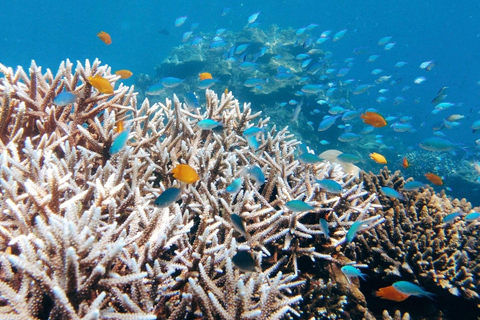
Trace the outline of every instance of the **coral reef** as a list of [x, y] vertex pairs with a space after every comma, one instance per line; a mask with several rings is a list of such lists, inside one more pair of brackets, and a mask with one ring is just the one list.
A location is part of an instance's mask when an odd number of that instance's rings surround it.
[[[44, 73], [33, 62], [28, 75], [20, 67], [15, 71], [0, 64], [1, 73], [0, 170], [0, 314], [3, 319], [274, 319], [293, 317], [313, 319], [374, 318], [357, 280], [350, 284], [340, 270], [343, 265], [369, 266], [370, 276], [416, 281], [442, 298], [456, 295], [478, 302], [479, 261], [478, 222], [466, 223], [460, 219], [448, 225], [441, 221], [447, 212], [471, 210], [469, 203], [435, 195], [430, 187], [420, 192], [405, 192], [406, 200], [391, 200], [378, 191], [382, 185], [400, 189], [404, 182], [398, 174], [362, 174], [360, 178], [342, 171], [340, 164], [325, 161], [309, 164], [298, 161], [297, 147], [300, 143], [285, 128], [279, 129], [245, 103], [242, 107], [230, 91], [219, 97], [212, 91], [206, 90], [206, 103], [192, 110], [176, 97], [152, 104], [146, 99], [138, 106], [134, 89], [119, 84], [113, 94], [101, 94], [88, 83], [88, 76], [100, 75], [115, 85], [119, 78], [97, 60], [74, 66], [69, 61], [63, 62], [55, 76], [49, 69]], [[187, 164], [196, 170], [200, 180], [186, 184], [174, 178], [171, 171], [179, 164]], [[164, 209], [153, 204], [160, 194], [172, 187], [181, 189], [181, 197]], [[77, 95], [76, 102], [61, 106], [55, 105], [54, 98], [64, 90]], [[330, 192], [319, 185], [320, 178], [334, 180], [342, 186], [342, 193]], [[128, 140], [120, 152], [110, 153], [111, 147], [122, 132], [127, 132]], [[237, 254], [246, 251], [256, 264], [243, 269]], [[202, 129], [197, 123], [207, 118], [222, 124], [213, 130]], [[286, 205], [290, 200], [301, 200], [314, 210], [297, 210]], [[226, 192], [226, 188], [240, 176], [244, 183], [237, 193]], [[260, 128], [253, 144], [242, 132], [254, 126]], [[365, 222], [353, 241], [346, 234], [361, 222]], [[240, 230], [232, 214], [239, 215], [246, 230]], [[328, 231], [319, 222], [320, 218], [327, 220]], [[254, 167], [264, 175], [264, 180], [252, 171]]]
[[[32, 62], [29, 76], [20, 68], [14, 71], [1, 65], [4, 76], [1, 85], [2, 105], [0, 173], [1, 191], [0, 250], [2, 300], [0, 312], [4, 318], [44, 319], [182, 319], [188, 316], [229, 319], [278, 319], [286, 314], [299, 315], [297, 305], [302, 299], [301, 290], [306, 280], [298, 268], [299, 258], [332, 263], [336, 259], [329, 253], [344, 242], [346, 232], [356, 219], [372, 219], [371, 229], [383, 220], [373, 214], [380, 206], [372, 203], [376, 196], [367, 192], [335, 164], [325, 163], [306, 165], [295, 160], [295, 146], [299, 143], [284, 129], [278, 131], [274, 125], [259, 136], [259, 149], [251, 150], [241, 133], [253, 124], [266, 129], [268, 121], [251, 112], [250, 104], [240, 106], [231, 93], [223, 94], [220, 101], [212, 90], [206, 92], [206, 106], [191, 111], [176, 98], [152, 105], [146, 100], [138, 107], [133, 89], [120, 85], [112, 95], [98, 93], [86, 80], [89, 76], [100, 75], [114, 83], [120, 79], [97, 61], [76, 66], [75, 73], [67, 60], [54, 77], [49, 69], [45, 74]], [[244, 187], [235, 196], [224, 191], [226, 187], [252, 165], [258, 166], [266, 176], [266, 183], [256, 182], [245, 176]], [[186, 163], [197, 170], [201, 180], [193, 184], [182, 184], [171, 176], [170, 171], [177, 163]], [[247, 249], [254, 257], [259, 267], [256, 272], [241, 272], [233, 263], [232, 256]], [[153, 202], [164, 190], [174, 185], [182, 189], [181, 199], [167, 208], [154, 207]], [[119, 120], [124, 122], [129, 131], [127, 146], [120, 153], [110, 154], [109, 150], [118, 135]], [[331, 194], [317, 187], [315, 179], [332, 178], [342, 184], [344, 191], [341, 195]], [[318, 207], [315, 213], [297, 212], [286, 209], [285, 202], [298, 198]], [[323, 234], [318, 223], [319, 216], [327, 217], [334, 234], [326, 249], [317, 241]], [[60, 107], [54, 105], [53, 98], [65, 89], [79, 96], [75, 103]], [[207, 118], [223, 122], [222, 132], [200, 129], [195, 123]], [[230, 220], [231, 213], [239, 214], [246, 223], [247, 239], [238, 234]]]

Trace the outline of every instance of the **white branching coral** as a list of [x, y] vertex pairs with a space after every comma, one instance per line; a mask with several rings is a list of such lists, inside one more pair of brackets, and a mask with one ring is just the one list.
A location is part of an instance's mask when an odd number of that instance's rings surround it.
[[[299, 143], [285, 130], [272, 127], [246, 104], [241, 107], [230, 92], [219, 99], [214, 92], [206, 90], [206, 106], [191, 110], [174, 95], [173, 100], [151, 105], [147, 99], [138, 107], [133, 89], [120, 85], [112, 95], [98, 93], [87, 81], [89, 76], [100, 75], [113, 83], [120, 79], [97, 61], [83, 65], [78, 63], [74, 73], [70, 61], [63, 62], [55, 76], [49, 69], [44, 75], [33, 62], [28, 75], [20, 68], [15, 71], [0, 64], [0, 70], [5, 76], [0, 83], [1, 106], [0, 137], [0, 291], [0, 316], [11, 319], [183, 319], [189, 315], [212, 319], [278, 319], [288, 314], [299, 316], [297, 308], [305, 281], [298, 269], [298, 258], [336, 262], [331, 254], [335, 247], [343, 243], [347, 231], [355, 220], [376, 219], [375, 194], [369, 194], [337, 165], [326, 162], [308, 166], [296, 160], [296, 147]], [[178, 164], [188, 164], [197, 171], [200, 181], [186, 185], [172, 177], [171, 171]], [[154, 206], [155, 199], [171, 186], [181, 188], [181, 198], [164, 209]], [[234, 263], [235, 253], [247, 250], [257, 263], [255, 272], [242, 272]], [[121, 153], [110, 154], [110, 148], [120, 133], [116, 129], [122, 120], [128, 129], [128, 140]], [[313, 204], [316, 209], [310, 212], [292, 212], [284, 204], [294, 198]], [[319, 187], [315, 179], [332, 179], [342, 184], [342, 194], [331, 194]], [[53, 98], [64, 90], [79, 96], [75, 103], [60, 107], [53, 104]], [[264, 130], [257, 135], [258, 147], [252, 147], [241, 133], [254, 125]], [[201, 119], [210, 119], [223, 123], [222, 131], [203, 130], [196, 125]], [[240, 235], [230, 218], [233, 213], [240, 216], [245, 224], [246, 236]], [[238, 177], [243, 177], [243, 187], [235, 195], [224, 190]], [[319, 225], [319, 217], [328, 220], [332, 238], [325, 242], [325, 232]], [[265, 182], [249, 174], [246, 168], [259, 167], [265, 177]]]

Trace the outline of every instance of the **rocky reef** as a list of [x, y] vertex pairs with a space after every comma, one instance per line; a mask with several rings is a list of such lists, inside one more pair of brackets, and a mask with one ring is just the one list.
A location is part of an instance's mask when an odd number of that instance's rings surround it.
[[[287, 318], [328, 319], [391, 317], [387, 314], [411, 313], [412, 318], [443, 317], [446, 306], [432, 302], [421, 312], [367, 295], [363, 287], [375, 288], [375, 281], [392, 282], [403, 279], [419, 284], [437, 295], [438, 302], [453, 298], [461, 299], [470, 307], [479, 303], [479, 221], [467, 223], [460, 217], [452, 223], [442, 222], [446, 214], [460, 210], [466, 213], [475, 210], [465, 201], [451, 200], [429, 188], [404, 193], [404, 200], [387, 198], [378, 191], [381, 186], [402, 187], [404, 178], [384, 170], [380, 175], [363, 173], [360, 178], [343, 172], [339, 164], [323, 161], [308, 163], [299, 160], [297, 148], [300, 143], [286, 128], [279, 128], [252, 110], [249, 103], [240, 104], [230, 91], [219, 96], [209, 89], [205, 93], [205, 103], [192, 110], [176, 97], [152, 104], [146, 99], [139, 105], [133, 87], [124, 87], [109, 68], [97, 61], [82, 63], [63, 62], [56, 73], [32, 65], [27, 73], [20, 67], [15, 70], [1, 65], [0, 176], [0, 314], [3, 319], [279, 319]], [[186, 184], [171, 175], [177, 164], [187, 164], [198, 173], [199, 180]], [[348, 281], [340, 269], [344, 264], [365, 267], [368, 282]], [[112, 93], [101, 93], [87, 80], [97, 74], [118, 88]], [[180, 188], [180, 196], [166, 206], [154, 205], [161, 194], [172, 188]], [[63, 90], [75, 94], [76, 101], [61, 106], [53, 101]], [[341, 185], [341, 192], [332, 192], [319, 183], [323, 178]], [[111, 151], [120, 135], [126, 132], [127, 138], [119, 153]], [[197, 124], [206, 118], [222, 124], [217, 128], [207, 129]], [[359, 220], [364, 223], [352, 241], [346, 234]], [[227, 192], [227, 188], [238, 177], [244, 182], [237, 192]], [[312, 209], [300, 209], [288, 203], [297, 199]], [[245, 129], [260, 128], [253, 137], [244, 135]], [[320, 217], [327, 222], [327, 229], [321, 227]], [[375, 303], [378, 310], [369, 309]]]

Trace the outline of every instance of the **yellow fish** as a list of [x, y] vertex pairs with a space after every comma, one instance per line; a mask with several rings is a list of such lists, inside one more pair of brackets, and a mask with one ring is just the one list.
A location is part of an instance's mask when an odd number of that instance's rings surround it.
[[93, 76], [95, 77], [89, 77], [87, 78], [88, 82], [100, 92], [106, 94], [113, 94], [114, 90], [113, 87], [110, 82], [106, 79], [98, 75]]
[[171, 172], [173, 173], [173, 177], [183, 182], [188, 183], [193, 183], [199, 180], [199, 177], [195, 169], [190, 166], [186, 164], [178, 164]]
[[130, 78], [133, 74], [131, 71], [125, 69], [121, 70], [115, 71], [115, 74], [119, 75], [121, 78], [122, 79], [126, 79]]
[[378, 153], [374, 152], [369, 155], [371, 159], [380, 164], [386, 164], [387, 162], [386, 158], [382, 155]]

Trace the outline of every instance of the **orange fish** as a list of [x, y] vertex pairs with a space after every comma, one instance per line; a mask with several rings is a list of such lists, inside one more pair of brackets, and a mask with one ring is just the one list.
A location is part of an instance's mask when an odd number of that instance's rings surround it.
[[97, 35], [105, 44], [110, 45], [112, 42], [111, 38], [109, 34], [103, 31], [102, 31], [97, 34]]
[[382, 155], [378, 153], [374, 152], [369, 155], [371, 159], [380, 164], [386, 164], [387, 162], [386, 158]]
[[229, 91], [228, 88], [225, 88], [224, 92], [225, 96], [226, 94], [227, 96]]
[[119, 71], [115, 71], [115, 74], [119, 75], [121, 78], [122, 79], [126, 79], [130, 78], [133, 74], [131, 71], [127, 70], [117, 70]]
[[403, 168], [406, 169], [411, 166], [410, 165], [410, 164], [407, 158], [405, 157], [404, 156], [402, 163]]
[[360, 115], [362, 120], [363, 118], [363, 122], [374, 127], [378, 128], [383, 127], [387, 125], [387, 123], [383, 117], [379, 114], [375, 112], [366, 111], [365, 114]]
[[199, 180], [199, 177], [195, 169], [190, 166], [186, 164], [178, 164], [171, 172], [173, 173], [173, 177], [183, 182], [188, 183], [193, 183]]
[[381, 288], [377, 291], [373, 292], [375, 296], [380, 298], [399, 302], [403, 301], [409, 297], [409, 295], [402, 293], [397, 290], [392, 286], [388, 286], [388, 287]]
[[93, 76], [95, 77], [89, 77], [87, 78], [88, 82], [100, 92], [106, 94], [112, 94], [114, 91], [113, 87], [110, 82], [106, 79], [98, 75]]
[[199, 74], [200, 81], [202, 81], [206, 79], [213, 79], [213, 78], [211, 74], [207, 72], [204, 72]]
[[426, 173], [425, 176], [427, 179], [435, 185], [440, 186], [444, 184], [444, 183], [441, 177], [433, 173]]
[[123, 132], [124, 126], [124, 122], [123, 120], [119, 120], [117, 123], [117, 127], [116, 132], [119, 133]]

